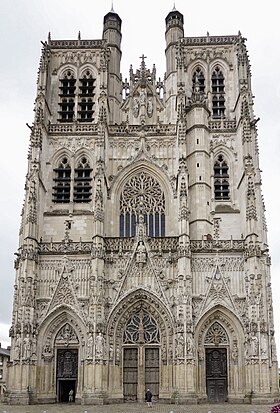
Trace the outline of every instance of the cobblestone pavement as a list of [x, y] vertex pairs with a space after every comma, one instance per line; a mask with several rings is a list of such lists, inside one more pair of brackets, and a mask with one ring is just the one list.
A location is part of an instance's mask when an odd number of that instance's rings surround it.
[[86, 406], [64, 403], [66, 404], [16, 406], [10, 406], [0, 403], [0, 413], [149, 413], [211, 413], [269, 413], [270, 411], [271, 405], [250, 405], [218, 404], [186, 405], [176, 405], [155, 403], [151, 409], [147, 408], [146, 404], [142, 403], [132, 403], [96, 406]]

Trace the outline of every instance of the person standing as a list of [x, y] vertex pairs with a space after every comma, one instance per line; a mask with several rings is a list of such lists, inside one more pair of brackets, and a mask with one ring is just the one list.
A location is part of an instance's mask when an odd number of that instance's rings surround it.
[[148, 407], [152, 407], [152, 393], [149, 388], [148, 390], [147, 388], [147, 391], [145, 395], [145, 397], [147, 404]]
[[73, 398], [74, 392], [72, 388], [69, 392], [69, 402], [73, 402], [74, 400]]

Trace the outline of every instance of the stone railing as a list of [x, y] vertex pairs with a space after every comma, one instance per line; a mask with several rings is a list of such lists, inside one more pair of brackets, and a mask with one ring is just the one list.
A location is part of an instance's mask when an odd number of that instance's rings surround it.
[[236, 120], [232, 120], [220, 119], [218, 120], [210, 120], [208, 126], [209, 124], [209, 129], [213, 132], [218, 130], [219, 131], [223, 130], [232, 131], [236, 131], [237, 123], [236, 125]]
[[191, 37], [186, 37], [182, 39], [182, 44], [185, 45], [200, 45], [211, 44], [215, 45], [222, 44], [220, 45], [229, 44], [235, 44], [237, 41], [239, 37], [238, 35], [232, 35], [230, 36], [211, 36]]
[[50, 40], [48, 44], [51, 48], [68, 48], [66, 49], [73, 48], [101, 48], [105, 46], [107, 41], [103, 40]]
[[98, 131], [98, 125], [93, 123], [89, 124], [77, 123], [61, 123], [57, 124], [50, 124], [48, 130], [50, 134], [73, 133], [77, 134], [78, 133], [88, 133], [86, 132], [93, 133], [97, 133]]
[[[135, 245], [135, 238], [130, 238], [108, 237], [104, 239], [104, 246], [89, 242], [78, 242], [68, 241], [58, 242], [40, 243], [38, 249], [38, 253], [43, 255], [46, 254], [50, 255], [65, 254], [90, 254], [94, 256], [102, 257], [107, 254], [116, 253], [124, 253], [132, 250]], [[191, 240], [188, 248], [192, 253], [209, 252], [232, 252], [243, 252], [245, 249], [245, 245], [243, 240]], [[163, 238], [146, 238], [151, 251], [162, 252], [179, 252], [181, 247], [179, 244], [179, 237], [167, 237]]]
[[[129, 125], [124, 124], [120, 125], [115, 125], [109, 126], [109, 131], [110, 135], [138, 135], [142, 129], [142, 126], [138, 125]], [[176, 125], [163, 124], [160, 124], [156, 125], [146, 125], [144, 129], [146, 134], [150, 135], [165, 134], [167, 135], [176, 133]]]

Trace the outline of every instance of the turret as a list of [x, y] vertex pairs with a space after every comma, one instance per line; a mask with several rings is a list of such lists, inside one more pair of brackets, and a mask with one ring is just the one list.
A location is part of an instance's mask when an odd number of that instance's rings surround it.
[[120, 49], [122, 35], [121, 33], [121, 29], [122, 21], [118, 14], [113, 11], [113, 8], [111, 11], [104, 16], [103, 25], [103, 39], [107, 39], [109, 46], [114, 45], [116, 46]]
[[166, 30], [165, 34], [166, 42], [166, 62], [167, 74], [166, 72], [167, 78], [170, 74], [170, 73], [176, 70], [176, 45], [179, 39], [184, 37], [184, 18], [182, 14], [178, 11], [174, 7], [172, 11], [168, 14], [165, 20], [166, 22]]
[[122, 52], [121, 51], [121, 40], [122, 36], [121, 31], [121, 27], [122, 21], [118, 14], [114, 12], [113, 7], [112, 10], [104, 16], [103, 27], [103, 39], [107, 41], [107, 45], [110, 49], [111, 55], [110, 53], [108, 72], [108, 95], [110, 110], [110, 117], [109, 122], [112, 123], [119, 122], [118, 116], [119, 112], [119, 108], [121, 101], [121, 86], [120, 65]]

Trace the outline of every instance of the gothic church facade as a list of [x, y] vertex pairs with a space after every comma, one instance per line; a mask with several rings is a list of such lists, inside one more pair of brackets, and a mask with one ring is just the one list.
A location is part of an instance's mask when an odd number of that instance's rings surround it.
[[166, 72], [164, 80], [157, 79], [155, 67], [148, 69], [143, 56], [136, 72], [131, 67], [128, 80], [121, 77], [121, 19], [113, 10], [104, 17], [103, 35], [101, 40], [48, 40], [43, 46], [38, 76], [38, 88], [28, 156], [28, 169], [17, 260], [11, 335], [12, 347], [8, 385], [10, 404], [66, 402], [72, 388], [75, 403], [96, 404], [143, 400], [147, 387], [159, 401], [182, 403], [213, 402], [269, 402], [278, 396], [277, 370], [270, 277], [270, 268], [259, 165], [256, 120], [253, 110], [250, 66], [244, 38], [240, 35], [227, 36], [184, 37], [184, 16], [174, 8], [166, 18]]

